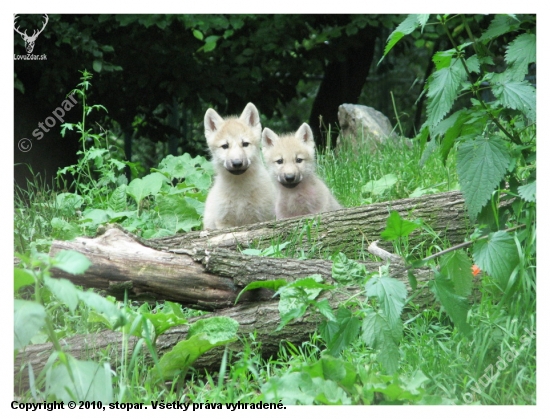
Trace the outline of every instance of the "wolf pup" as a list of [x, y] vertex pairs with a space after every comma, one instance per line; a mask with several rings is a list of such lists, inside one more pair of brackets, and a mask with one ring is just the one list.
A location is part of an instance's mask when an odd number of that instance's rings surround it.
[[310, 126], [304, 122], [296, 133], [279, 137], [270, 128], [265, 128], [262, 133], [263, 154], [269, 171], [276, 182], [277, 190], [277, 195], [275, 207], [276, 218], [279, 219], [336, 210], [342, 208], [322, 180], [315, 175], [315, 144]]
[[207, 110], [204, 117], [205, 135], [211, 153], [216, 175], [205, 204], [203, 223], [205, 229], [216, 229], [238, 226], [275, 219], [274, 207], [276, 192], [273, 184], [262, 160], [260, 149], [261, 126], [258, 110], [252, 103], [248, 103], [240, 117], [230, 117], [223, 119], [212, 109]]

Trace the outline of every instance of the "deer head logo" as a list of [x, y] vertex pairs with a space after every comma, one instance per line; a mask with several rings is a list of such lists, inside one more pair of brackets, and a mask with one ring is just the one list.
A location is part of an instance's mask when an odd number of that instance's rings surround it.
[[22, 38], [25, 42], [25, 47], [28, 54], [32, 53], [36, 40], [39, 35], [43, 31], [47, 24], [49, 19], [47, 14], [44, 14], [44, 20], [43, 27], [38, 31], [34, 30], [32, 35], [30, 36], [27, 35], [26, 30], [23, 33], [19, 31], [19, 27], [15, 27], [18, 16], [14, 14], [14, 28], [17, 33], [21, 35]]

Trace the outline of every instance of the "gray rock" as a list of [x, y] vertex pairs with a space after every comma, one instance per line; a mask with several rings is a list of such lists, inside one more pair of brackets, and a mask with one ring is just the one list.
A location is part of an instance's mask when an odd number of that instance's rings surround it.
[[384, 142], [389, 138], [395, 139], [396, 138], [389, 120], [385, 115], [373, 108], [364, 105], [348, 104], [339, 105], [338, 116], [341, 131], [337, 141], [337, 148], [347, 142], [355, 148], [359, 142], [370, 143], [373, 152], [378, 145]]

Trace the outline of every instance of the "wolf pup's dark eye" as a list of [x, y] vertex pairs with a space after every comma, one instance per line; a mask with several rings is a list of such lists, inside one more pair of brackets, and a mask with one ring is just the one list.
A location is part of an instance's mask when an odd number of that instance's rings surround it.
[[249, 142], [243, 141], [242, 143], [243, 147], [248, 147], [249, 146]]
[[283, 159], [279, 159], [277, 160], [276, 161], [277, 164], [282, 164], [283, 163]]
[[223, 144], [221, 147], [224, 149], [228, 149], [229, 145], [228, 147], [228, 144]]
[[301, 158], [296, 158], [296, 162], [299, 163], [300, 163], [304, 160]]

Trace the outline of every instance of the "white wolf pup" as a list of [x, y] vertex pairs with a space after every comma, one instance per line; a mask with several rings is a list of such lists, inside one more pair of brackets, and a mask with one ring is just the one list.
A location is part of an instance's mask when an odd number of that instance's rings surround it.
[[276, 218], [279, 219], [336, 210], [342, 208], [323, 181], [315, 175], [315, 144], [310, 126], [304, 122], [296, 133], [279, 137], [270, 128], [265, 128], [262, 133], [263, 154], [269, 171], [276, 182], [277, 190], [277, 195], [275, 208]]
[[275, 219], [274, 206], [276, 191], [262, 160], [260, 149], [261, 126], [258, 110], [252, 103], [248, 103], [240, 117], [231, 117], [224, 119], [212, 109], [207, 110], [204, 117], [205, 135], [212, 157], [212, 161], [216, 173], [213, 185], [208, 195], [205, 205], [203, 222], [206, 229], [217, 229], [237, 226]]

